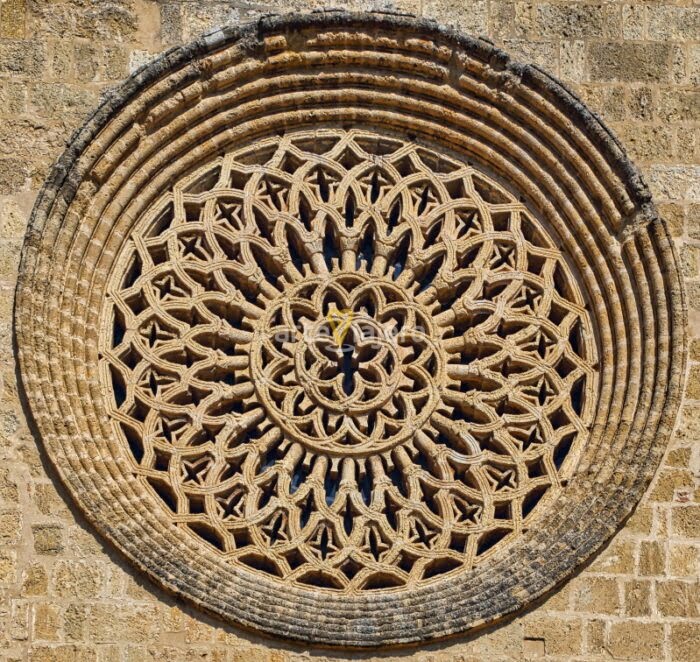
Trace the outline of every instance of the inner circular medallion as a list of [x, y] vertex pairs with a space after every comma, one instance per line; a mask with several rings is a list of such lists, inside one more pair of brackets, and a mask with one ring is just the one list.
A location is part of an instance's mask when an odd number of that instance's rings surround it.
[[365, 261], [355, 271], [309, 276], [271, 303], [256, 329], [251, 360], [251, 371], [260, 401], [267, 403], [268, 414], [294, 438], [301, 441], [308, 447], [339, 455], [360, 454], [383, 451], [410, 437], [427, 421], [440, 399], [439, 390], [444, 381], [444, 358], [428, 310], [410, 298], [410, 292], [398, 287], [394, 281], [367, 274]]

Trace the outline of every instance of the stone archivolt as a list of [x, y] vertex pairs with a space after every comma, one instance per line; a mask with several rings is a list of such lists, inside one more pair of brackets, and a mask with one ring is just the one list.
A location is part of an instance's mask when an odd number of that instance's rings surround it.
[[339, 13], [264, 19], [254, 27], [218, 32], [159, 59], [138, 73], [89, 120], [57, 165], [37, 203], [24, 251], [17, 309], [18, 348], [27, 397], [51, 458], [81, 508], [101, 532], [159, 583], [226, 619], [274, 634], [323, 644], [356, 646], [402, 643], [451, 634], [510, 613], [554, 586], [604, 543], [638, 500], [659, 461], [676, 412], [684, 346], [682, 293], [670, 240], [639, 177], [609, 133], [568, 92], [535, 68], [518, 66], [491, 46], [410, 18]]

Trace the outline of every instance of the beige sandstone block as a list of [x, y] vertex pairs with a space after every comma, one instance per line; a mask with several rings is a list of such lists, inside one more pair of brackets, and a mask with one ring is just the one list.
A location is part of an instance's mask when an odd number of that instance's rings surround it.
[[559, 57], [560, 61], [559, 74], [563, 81], [580, 82], [586, 80], [585, 54], [585, 42], [581, 40], [561, 41]]
[[62, 598], [93, 598], [99, 596], [104, 579], [102, 571], [102, 565], [91, 561], [60, 560], [54, 568], [52, 590], [55, 595]]
[[24, 112], [27, 102], [27, 86], [23, 81], [4, 80], [0, 82], [0, 115], [7, 117]]
[[83, 601], [72, 603], [66, 607], [64, 615], [63, 625], [66, 641], [84, 641], [89, 608]]
[[89, 609], [88, 616], [86, 620], [86, 628], [85, 632], [87, 640], [98, 644], [115, 642], [120, 641], [125, 633], [122, 629], [122, 623], [120, 617], [120, 609], [108, 604], [93, 604]]
[[497, 0], [491, 0], [489, 7], [490, 32], [493, 38], [498, 39], [503, 39], [513, 37], [516, 25], [515, 16], [515, 3], [511, 1]]
[[0, 542], [4, 546], [12, 545], [17, 543], [21, 534], [22, 518], [20, 512], [14, 511], [8, 511], [0, 513]]
[[617, 127], [619, 134], [630, 154], [638, 162], [658, 162], [666, 160], [671, 161], [674, 157], [673, 128], [666, 125], [659, 126], [651, 124], [636, 123], [627, 125], [623, 124]]
[[694, 7], [656, 6], [652, 5], [648, 8], [649, 22], [649, 37], [654, 40], [665, 41], [676, 41], [692, 40], [697, 41], [700, 37], [700, 8]]
[[622, 8], [622, 31], [624, 39], [633, 40], [640, 40], [644, 38], [646, 32], [645, 27], [646, 22], [645, 17], [645, 7], [641, 4], [625, 4]]
[[34, 645], [29, 652], [31, 662], [97, 662], [97, 656], [96, 649], [91, 646], [85, 646], [63, 645], [56, 646], [44, 645]]
[[38, 483], [34, 485], [33, 498], [38, 510], [42, 515], [56, 517], [63, 519], [72, 519], [70, 511], [66, 503], [57, 491], [55, 486], [50, 483]]
[[5, 606], [6, 612], [9, 616], [8, 620], [7, 633], [11, 639], [21, 642], [28, 641], [30, 634], [31, 604], [25, 600], [10, 599]]
[[660, 624], [632, 621], [611, 623], [609, 651], [614, 659], [627, 660], [642, 660], [646, 661], [663, 659], [664, 626]]
[[588, 577], [584, 576], [576, 579], [572, 584], [576, 584], [572, 587], [573, 607], [574, 611], [608, 614], [617, 614], [621, 608], [618, 584], [617, 579], [598, 577]]
[[579, 84], [576, 89], [579, 94], [581, 94], [583, 100], [598, 112], [606, 122], [614, 122], [624, 120], [627, 114], [625, 98], [625, 90], [622, 86], [616, 85], [599, 85]]
[[676, 507], [672, 508], [672, 535], [677, 536], [696, 539], [700, 538], [700, 505], [688, 505], [690, 506]]
[[544, 650], [547, 656], [575, 656], [581, 654], [582, 644], [582, 623], [579, 619], [574, 620], [554, 617], [543, 617], [534, 616], [525, 618], [524, 632], [526, 638], [544, 640]]
[[686, 397], [693, 399], [700, 399], [700, 365], [694, 365], [690, 367], [686, 390]]
[[3, 466], [0, 470], [0, 503], [5, 507], [12, 505], [17, 504], [19, 499], [17, 484], [13, 479], [11, 470]]
[[583, 5], [576, 3], [554, 4], [547, 3], [535, 4], [534, 11], [534, 33], [527, 35], [532, 38], [536, 36], [553, 39], [590, 39], [619, 38], [622, 33], [621, 15], [618, 8], [611, 4]]
[[46, 555], [55, 555], [60, 553], [64, 549], [63, 536], [63, 527], [58, 525], [48, 524], [32, 525], [32, 531], [35, 551], [39, 554]]
[[700, 649], [700, 623], [673, 623], [671, 626], [671, 657], [674, 662], [697, 662], [697, 654]]
[[57, 642], [61, 640], [62, 610], [59, 605], [52, 603], [42, 603], [34, 604], [33, 613], [33, 630], [34, 640], [43, 641], [52, 641]]
[[586, 57], [590, 68], [590, 80], [604, 82], [609, 81], [632, 82], [659, 82], [672, 80], [673, 50], [667, 44], [659, 43], [643, 43], [615, 42], [603, 43], [588, 41]]
[[625, 581], [625, 614], [631, 616], [638, 617], [651, 615], [651, 582], [641, 580]]
[[663, 575], [665, 568], [665, 550], [663, 544], [657, 541], [642, 541], [640, 545], [639, 560], [639, 571], [640, 575], [644, 576]]
[[686, 217], [687, 231], [689, 236], [694, 239], [700, 239], [700, 204], [688, 204], [686, 208]]
[[26, 0], [4, 0], [0, 5], [0, 38], [24, 38], [26, 35]]
[[[686, 468], [690, 466], [692, 453], [692, 448], [688, 447], [684, 447], [680, 448], [675, 448], [670, 450], [667, 456], [665, 463], [668, 466], [683, 468]], [[691, 345], [691, 355], [696, 351], [700, 352], [700, 341], [694, 340]]]
[[17, 577], [17, 556], [15, 551], [7, 550], [2, 550], [0, 553], [0, 583], [4, 584], [5, 583], [10, 584], [15, 582]]
[[700, 90], [690, 89], [692, 90], [670, 88], [660, 90], [656, 107], [656, 111], [659, 118], [668, 122], [686, 122], [697, 121], [700, 116]]
[[48, 576], [45, 568], [42, 564], [34, 562], [22, 571], [22, 581], [21, 594], [24, 596], [45, 596], [48, 592]]
[[512, 55], [516, 59], [522, 62], [534, 63], [546, 70], [554, 75], [558, 74], [558, 47], [555, 42], [547, 41], [533, 41], [518, 39], [505, 39], [502, 46], [507, 49]]
[[585, 652], [592, 655], [600, 655], [605, 653], [606, 639], [606, 622], [602, 620], [592, 620], [587, 622], [584, 629], [585, 647]]
[[675, 577], [694, 577], [698, 575], [700, 571], [700, 549], [697, 545], [683, 544], [674, 544], [672, 543], [670, 547], [670, 574]]
[[605, 549], [590, 567], [590, 570], [594, 572], [611, 573], [632, 573], [634, 570], [634, 549], [635, 545], [634, 541], [617, 538]]
[[154, 641], [159, 630], [159, 612], [157, 606], [131, 605], [123, 606], [122, 623], [122, 639], [135, 642], [146, 643]]
[[630, 533], [645, 534], [651, 533], [653, 521], [653, 509], [650, 507], [643, 504], [638, 505], [632, 516], [627, 521], [625, 527], [625, 531]]
[[692, 618], [697, 618], [700, 614], [700, 585], [696, 576], [695, 582], [675, 581], [677, 580], [661, 581], [656, 583], [656, 602], [659, 613], [664, 616]]
[[[700, 202], [700, 166], [670, 165], [656, 165], [651, 167], [648, 179], [653, 194], [660, 200], [684, 200], [691, 203]], [[685, 273], [689, 276], [695, 273]]]
[[456, 4], [447, 0], [425, 0], [422, 4], [422, 11], [443, 23], [453, 25], [464, 31], [477, 35], [488, 34], [488, 3], [484, 0], [471, 0], [462, 4]]
[[692, 472], [688, 470], [667, 470], [661, 471], [654, 483], [648, 498], [651, 501], [671, 502], [678, 499], [674, 498], [678, 491], [688, 490], [692, 490], [694, 483], [694, 477]]

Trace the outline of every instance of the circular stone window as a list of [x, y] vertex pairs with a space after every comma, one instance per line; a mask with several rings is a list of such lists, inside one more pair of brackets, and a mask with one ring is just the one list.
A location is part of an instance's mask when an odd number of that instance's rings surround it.
[[283, 637], [329, 645], [368, 646], [425, 640], [466, 630], [520, 609], [572, 573], [610, 537], [636, 504], [661, 458], [677, 410], [684, 351], [684, 303], [671, 241], [643, 183], [614, 138], [572, 94], [536, 68], [513, 63], [495, 47], [408, 17], [337, 12], [264, 19], [254, 26], [219, 31], [153, 61], [112, 94], [78, 133], [53, 171], [36, 204], [23, 255], [16, 321], [21, 370], [28, 400], [49, 455], [76, 502], [103, 535], [160, 585], [226, 620]]

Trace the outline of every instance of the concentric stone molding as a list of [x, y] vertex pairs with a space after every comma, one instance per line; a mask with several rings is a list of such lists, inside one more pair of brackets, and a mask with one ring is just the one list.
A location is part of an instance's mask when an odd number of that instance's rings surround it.
[[465, 631], [513, 613], [560, 583], [606, 542], [636, 505], [661, 459], [677, 413], [685, 355], [685, 308], [673, 246], [646, 187], [613, 136], [570, 92], [535, 67], [518, 65], [490, 44], [405, 15], [325, 13], [264, 18], [243, 28], [228, 28], [166, 53], [116, 89], [72, 139], [37, 200], [25, 242], [16, 305], [16, 334], [22, 378], [30, 408], [49, 456], [77, 504], [100, 533], [161, 586], [228, 621], [274, 635], [329, 646], [357, 647], [412, 643]]

